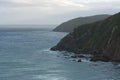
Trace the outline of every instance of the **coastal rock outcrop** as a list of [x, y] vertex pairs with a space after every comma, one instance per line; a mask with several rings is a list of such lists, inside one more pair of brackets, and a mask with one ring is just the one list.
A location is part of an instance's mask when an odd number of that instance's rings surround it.
[[104, 20], [88, 24], [82, 25], [74, 29], [74, 31], [70, 33], [61, 40], [57, 45], [50, 49], [55, 51], [57, 50], [62, 51], [74, 52], [76, 54], [90, 54], [94, 56], [92, 58], [91, 56], [91, 61], [111, 61], [120, 62], [120, 13], [118, 13], [116, 14], [111, 16]]

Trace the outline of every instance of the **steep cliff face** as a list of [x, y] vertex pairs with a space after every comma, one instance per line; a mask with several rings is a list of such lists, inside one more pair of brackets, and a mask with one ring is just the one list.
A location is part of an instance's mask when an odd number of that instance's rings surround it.
[[60, 50], [67, 51], [77, 53], [81, 53], [92, 54], [94, 55], [92, 59], [90, 60], [104, 60], [102, 59], [109, 61], [120, 61], [120, 13], [119, 13], [117, 14], [116, 14], [102, 21], [94, 22], [96, 23], [87, 24], [80, 26], [74, 29], [74, 31], [70, 33], [59, 42], [55, 47], [51, 48], [51, 50], [58, 50], [62, 51]]
[[94, 22], [108, 18], [110, 15], [93, 15], [95, 16], [82, 17], [73, 19], [65, 22], [56, 27], [53, 31], [65, 32], [69, 32], [73, 31], [73, 29], [81, 25]]

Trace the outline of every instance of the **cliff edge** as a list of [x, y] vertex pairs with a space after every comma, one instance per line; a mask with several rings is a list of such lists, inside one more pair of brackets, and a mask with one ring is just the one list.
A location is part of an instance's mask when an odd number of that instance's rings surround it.
[[104, 20], [88, 24], [82, 25], [74, 29], [74, 31], [70, 33], [61, 40], [55, 47], [54, 47], [50, 49], [55, 51], [57, 50], [62, 51], [74, 52], [76, 54], [82, 54], [80, 53], [87, 54], [91, 54], [94, 56], [91, 59], [91, 61], [111, 61], [120, 62], [120, 13], [118, 13], [116, 14], [111, 16]]
[[94, 22], [98, 21], [103, 20], [109, 17], [111, 15], [107, 15], [105, 14], [103, 15], [97, 15], [85, 17], [81, 17], [70, 20], [63, 23], [56, 27], [53, 31], [62, 32], [69, 32], [73, 31], [73, 29], [81, 25]]

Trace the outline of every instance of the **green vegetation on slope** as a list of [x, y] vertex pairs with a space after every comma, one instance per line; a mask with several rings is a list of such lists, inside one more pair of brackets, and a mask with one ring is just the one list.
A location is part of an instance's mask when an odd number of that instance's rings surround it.
[[104, 57], [106, 57], [111, 60], [114, 61], [120, 61], [120, 13], [119, 13], [117, 14], [116, 14], [102, 21], [94, 22], [96, 23], [87, 24], [80, 26], [74, 29], [74, 31], [69, 34], [60, 41], [57, 45], [58, 46], [53, 47], [52, 50], [63, 50], [72, 52], [79, 53], [82, 51], [91, 51], [91, 53], [100, 53], [104, 55]]
[[94, 22], [108, 18], [110, 15], [96, 15], [94, 16], [82, 17], [73, 19], [68, 21], [61, 24], [52, 31], [66, 32], [70, 32], [74, 30], [73, 29], [81, 25]]

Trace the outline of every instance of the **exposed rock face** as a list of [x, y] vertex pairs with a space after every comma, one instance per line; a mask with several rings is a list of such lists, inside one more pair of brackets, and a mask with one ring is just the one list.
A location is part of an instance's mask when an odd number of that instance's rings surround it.
[[61, 24], [52, 31], [66, 32], [70, 32], [74, 30], [73, 29], [81, 25], [94, 22], [101, 20], [103, 20], [109, 17], [111, 15], [97, 15], [93, 16], [83, 17], [73, 19], [68, 21]]
[[70, 33], [61, 40], [55, 47], [51, 48], [51, 50], [55, 50], [64, 51], [73, 52], [78, 54], [82, 53], [87, 54], [91, 54], [94, 56], [91, 59], [91, 61], [115, 61], [120, 62], [120, 13], [119, 13], [117, 14], [116, 14], [102, 21], [100, 21], [93, 23], [83, 25], [78, 27], [74, 29], [74, 31]]

